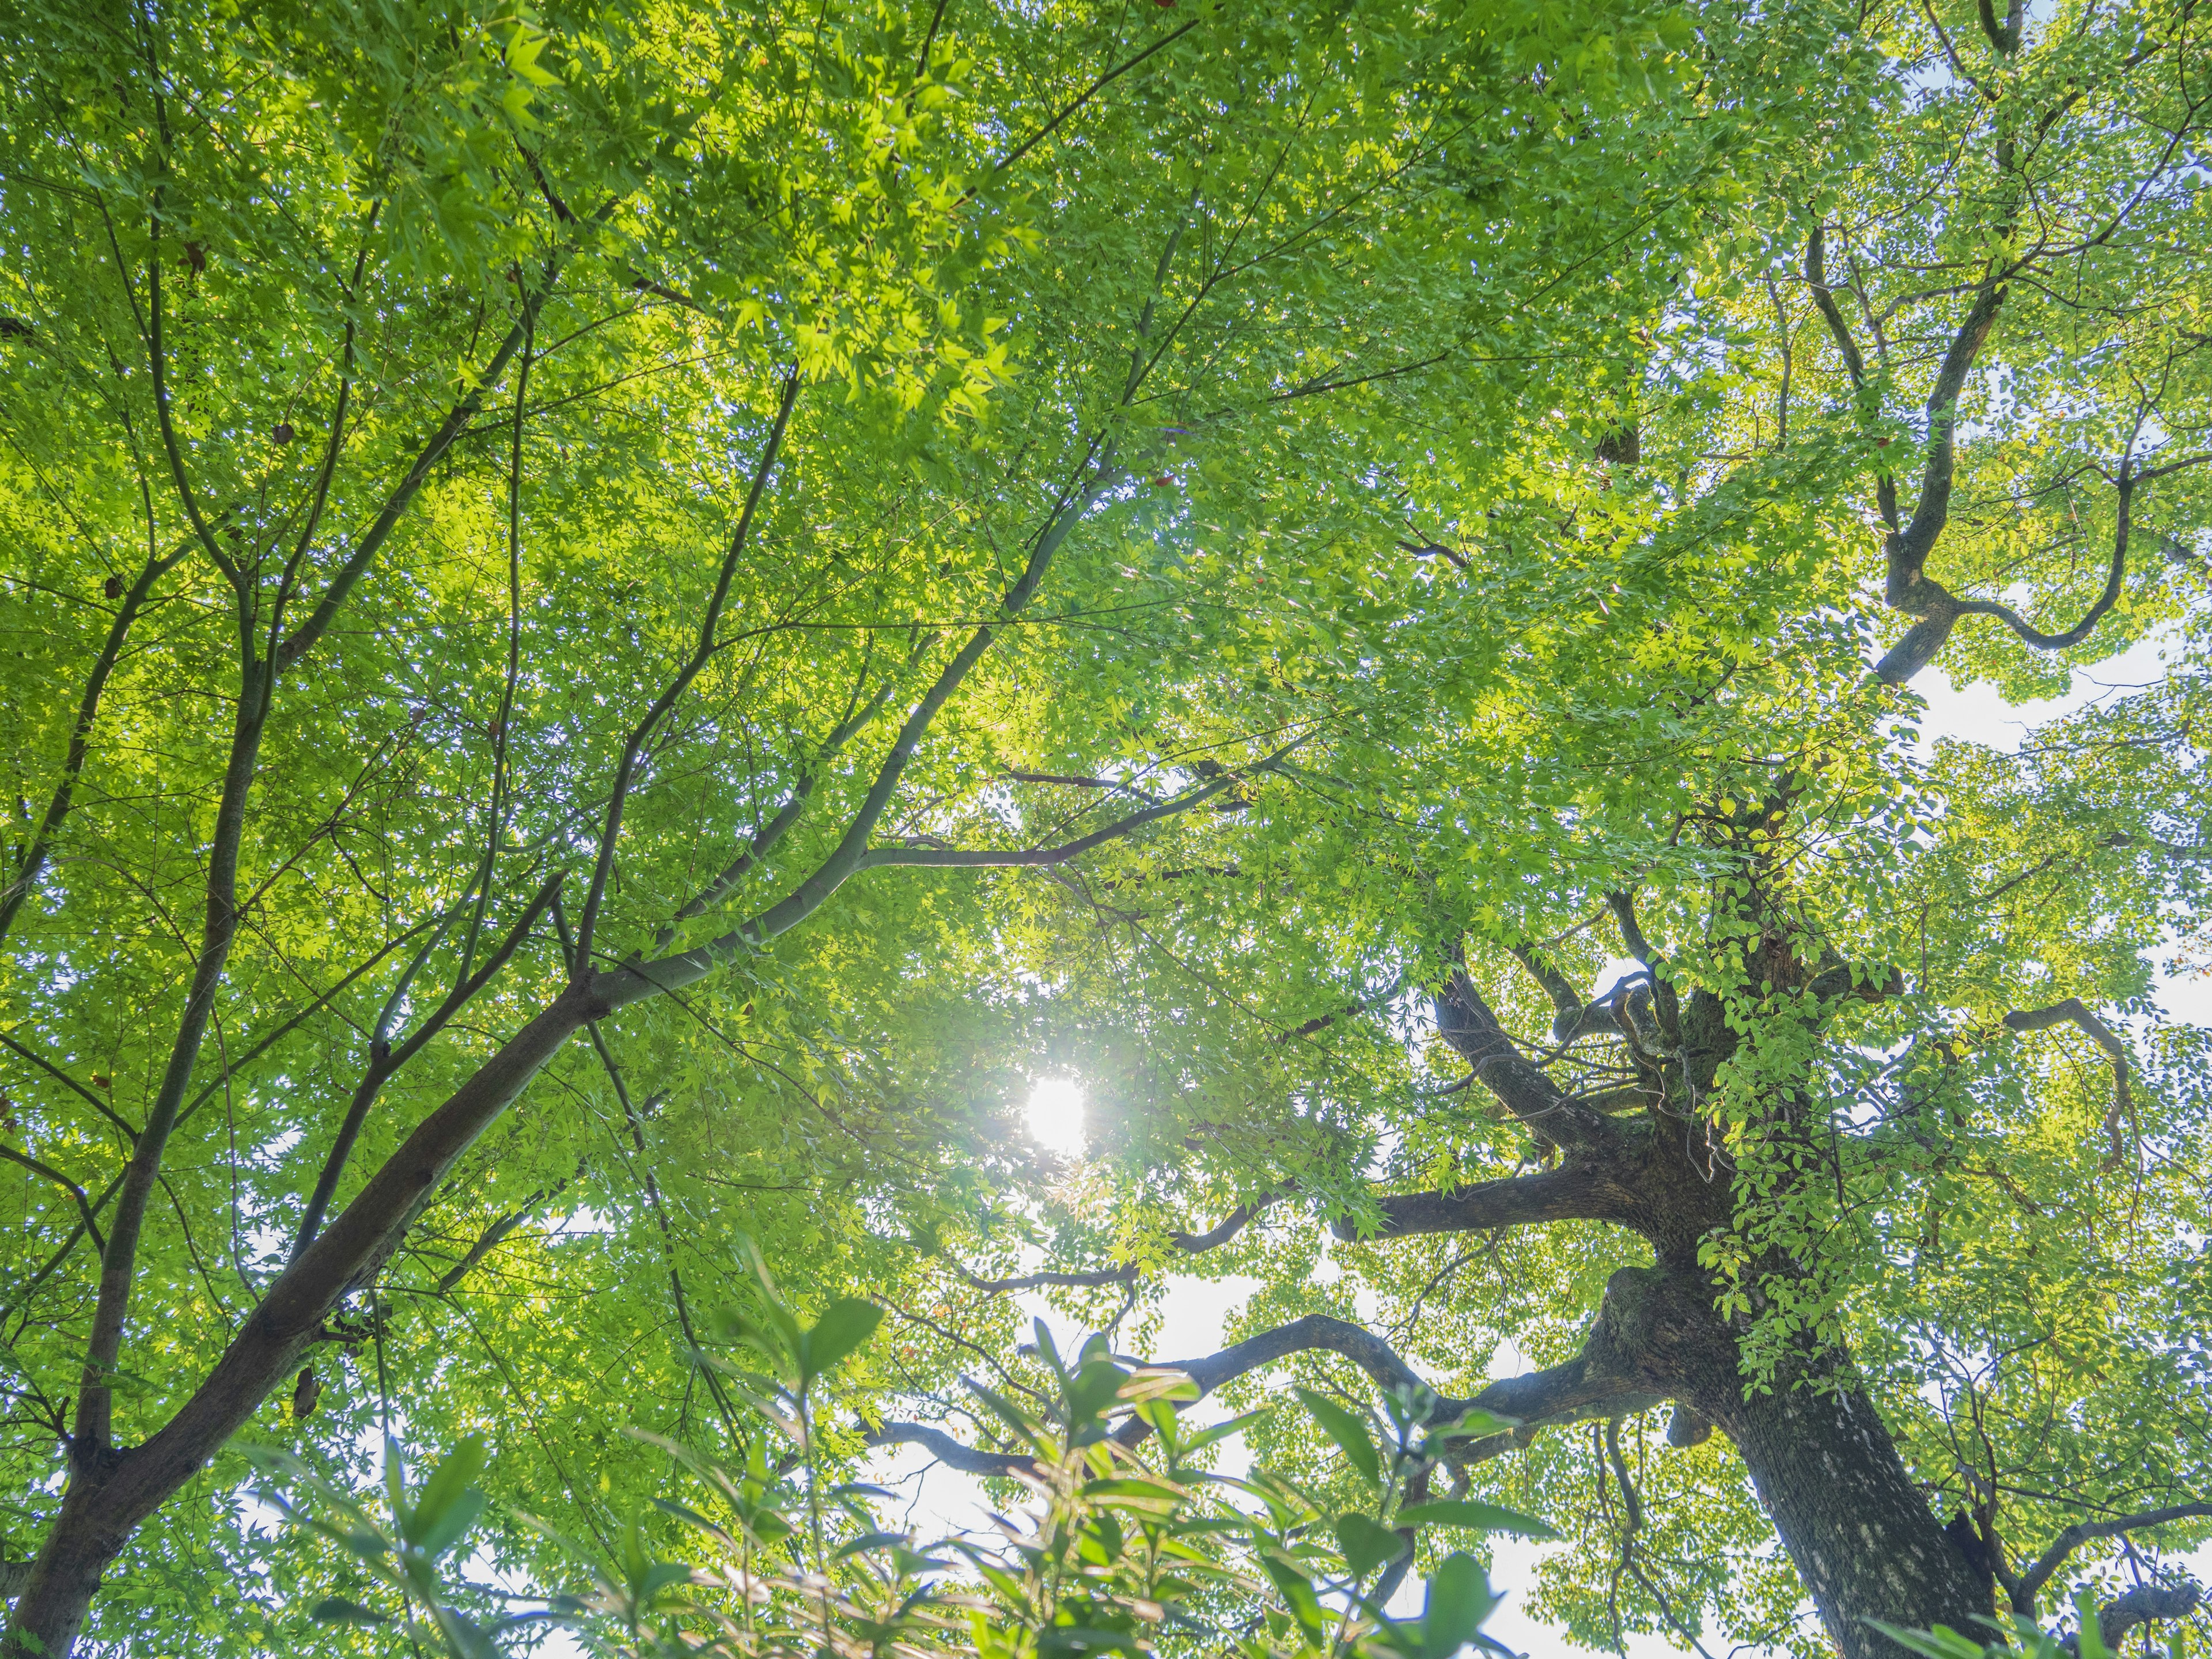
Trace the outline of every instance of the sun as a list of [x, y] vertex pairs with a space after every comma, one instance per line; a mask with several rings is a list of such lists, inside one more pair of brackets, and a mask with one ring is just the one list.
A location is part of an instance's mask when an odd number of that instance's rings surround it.
[[1045, 1149], [1064, 1157], [1079, 1157], [1084, 1150], [1085, 1091], [1082, 1085], [1073, 1079], [1048, 1077], [1036, 1080], [1024, 1111], [1030, 1137]]

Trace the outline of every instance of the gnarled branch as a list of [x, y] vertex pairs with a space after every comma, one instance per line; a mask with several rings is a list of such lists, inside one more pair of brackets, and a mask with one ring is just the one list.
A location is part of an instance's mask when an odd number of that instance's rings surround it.
[[2014, 1011], [2003, 1016], [2002, 1024], [2015, 1033], [2036, 1032], [2060, 1024], [2072, 1023], [2100, 1045], [2112, 1059], [2114, 1075], [2114, 1097], [2104, 1122], [2110, 1144], [2106, 1167], [2117, 1166], [2126, 1156], [2121, 1125], [2130, 1107], [2130, 1065], [2126, 1048], [2116, 1033], [2076, 997], [2038, 1011]]
[[2013, 1609], [2020, 1613], [2033, 1613], [2036, 1595], [2075, 1551], [2087, 1543], [2185, 1519], [2212, 1517], [2212, 1503], [2193, 1502], [2106, 1519], [2078, 1522], [2060, 1533], [2038, 1559], [2022, 1573], [2012, 1598]]

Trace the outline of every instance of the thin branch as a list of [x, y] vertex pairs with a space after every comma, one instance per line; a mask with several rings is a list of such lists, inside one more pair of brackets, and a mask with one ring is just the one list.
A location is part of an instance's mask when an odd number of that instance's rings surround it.
[[52, 1063], [7, 1033], [0, 1032], [0, 1045], [35, 1066], [76, 1093], [110, 1122], [131, 1141], [135, 1142], [139, 1132], [96, 1094]]
[[617, 767], [605, 817], [591, 882], [577, 927], [578, 962], [588, 963], [599, 915], [621, 830], [627, 798], [647, 741], [714, 654], [716, 631], [738, 562], [746, 550], [762, 495], [778, 457], [799, 389], [799, 377], [795, 366], [785, 377], [774, 422], [765, 440], [740, 514], [724, 553], [693, 653], [630, 733]]
[[1041, 129], [1015, 147], [990, 169], [994, 176], [1008, 169], [1074, 115], [1100, 91], [1123, 75], [1138, 67], [1205, 21], [1195, 16], [1129, 58], [1097, 77], [1077, 97], [1052, 117]]
[[[1238, 774], [1225, 773], [1195, 790], [1125, 817], [1095, 832], [1055, 847], [1041, 848], [975, 850], [910, 847], [872, 848], [860, 855], [857, 868], [863, 870], [892, 866], [951, 867], [955, 868], [1039, 867], [1063, 864], [1109, 842], [1121, 838], [1150, 823], [1184, 811], [1235, 787], [1241, 781]], [[1308, 741], [1304, 738], [1285, 746], [1249, 769], [1254, 772], [1265, 771]]]
[[401, 1068], [488, 984], [520, 947], [535, 922], [556, 897], [566, 872], [557, 872], [542, 884], [504, 938], [476, 973], [456, 986], [404, 1044], [392, 1050], [383, 1042], [381, 1022], [372, 1048], [369, 1064], [343, 1118], [309, 1200], [289, 1259], [296, 1263], [313, 1242], [368, 1113], [385, 1083]]
[[84, 1226], [93, 1239], [96, 1249], [104, 1252], [106, 1247], [96, 1224], [91, 1203], [83, 1188], [57, 1170], [32, 1156], [0, 1142], [0, 1156], [64, 1188], [73, 1198]]
[[[1012, 1279], [984, 1279], [955, 1261], [951, 1262], [956, 1272], [975, 1288], [993, 1294], [1025, 1291], [1045, 1287], [1097, 1288], [1113, 1285], [1133, 1285], [1141, 1276], [1139, 1263], [1133, 1261], [1111, 1268], [1084, 1271], [1048, 1271]], [[1186, 1255], [1201, 1254], [1230, 1242], [1251, 1221], [1285, 1194], [1267, 1192], [1233, 1210], [1222, 1222], [1203, 1234], [1171, 1233], [1166, 1240], [1171, 1249]]]

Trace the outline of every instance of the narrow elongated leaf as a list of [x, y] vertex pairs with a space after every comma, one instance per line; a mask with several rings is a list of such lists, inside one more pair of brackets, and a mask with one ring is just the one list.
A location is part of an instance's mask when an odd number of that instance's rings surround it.
[[1370, 1486], [1379, 1489], [1382, 1481], [1381, 1461], [1368, 1427], [1358, 1415], [1340, 1403], [1305, 1388], [1296, 1389], [1298, 1397], [1329, 1438], [1335, 1443]]
[[1395, 1518], [1400, 1524], [1414, 1526], [1434, 1525], [1456, 1527], [1484, 1533], [1505, 1533], [1538, 1540], [1555, 1539], [1561, 1535], [1547, 1523], [1510, 1509], [1479, 1500], [1444, 1500], [1407, 1506], [1396, 1511]]
[[799, 1344], [799, 1357], [801, 1381], [808, 1383], [828, 1372], [860, 1347], [872, 1336], [884, 1317], [882, 1307], [859, 1298], [846, 1297], [834, 1302], [813, 1327], [804, 1333]]

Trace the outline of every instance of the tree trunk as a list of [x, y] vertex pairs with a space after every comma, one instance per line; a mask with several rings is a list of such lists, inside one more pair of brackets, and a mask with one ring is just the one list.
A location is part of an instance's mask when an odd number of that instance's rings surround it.
[[1905, 1650], [1867, 1626], [1868, 1619], [1923, 1630], [1941, 1623], [1966, 1633], [1981, 1634], [1973, 1619], [1992, 1613], [1993, 1600], [1936, 1520], [1904, 1466], [1886, 1426], [1868, 1397], [1855, 1389], [1820, 1395], [1805, 1388], [1785, 1391], [1768, 1395], [1711, 1413], [1735, 1443], [1800, 1574], [1844, 1659], [1896, 1659]]
[[100, 1508], [98, 1483], [80, 1472], [74, 1477], [47, 1542], [32, 1563], [6, 1632], [6, 1652], [11, 1659], [69, 1655], [101, 1583], [101, 1575], [128, 1535], [103, 1539], [94, 1526]]
[[1619, 1271], [1608, 1284], [1600, 1324], [1614, 1366], [1691, 1405], [1731, 1438], [1843, 1659], [1899, 1659], [1905, 1650], [1867, 1626], [1869, 1619], [1913, 1629], [1943, 1624], [1968, 1633], [1994, 1609], [1990, 1589], [1938, 1523], [1869, 1398], [1855, 1386], [1816, 1392], [1816, 1381], [1848, 1375], [1848, 1357], [1834, 1349], [1818, 1352], [1776, 1375], [1772, 1391], [1747, 1400], [1736, 1334], [1714, 1312], [1712, 1288], [1702, 1273], [1680, 1266]]
[[73, 1454], [69, 1489], [0, 1641], [3, 1659], [67, 1659], [106, 1568], [134, 1532], [218, 1453], [311, 1346], [325, 1318], [346, 1294], [372, 1279], [455, 1163], [573, 1032], [607, 1011], [592, 981], [574, 982], [485, 1062], [415, 1130], [305, 1253], [280, 1275], [201, 1385], [160, 1431], [129, 1450], [100, 1448]]

